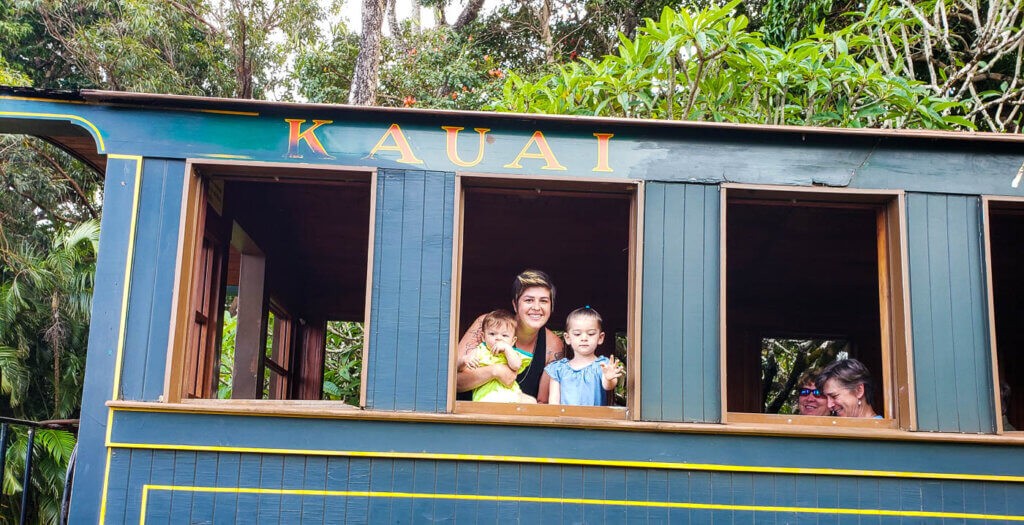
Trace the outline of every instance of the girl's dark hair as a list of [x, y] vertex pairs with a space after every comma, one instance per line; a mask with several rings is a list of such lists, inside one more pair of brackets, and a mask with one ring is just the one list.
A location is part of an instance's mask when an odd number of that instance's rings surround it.
[[853, 358], [849, 358], [832, 362], [822, 370], [816, 381], [817, 386], [823, 387], [828, 380], [835, 379], [843, 388], [853, 389], [862, 384], [864, 385], [864, 400], [874, 408], [873, 398], [874, 386], [869, 370], [863, 363]]

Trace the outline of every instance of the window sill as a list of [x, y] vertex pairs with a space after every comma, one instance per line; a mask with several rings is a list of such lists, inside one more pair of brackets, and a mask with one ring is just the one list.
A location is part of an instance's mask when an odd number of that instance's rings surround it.
[[520, 417], [544, 417], [548, 418], [569, 417], [587, 419], [598, 419], [624, 421], [628, 419], [628, 413], [626, 407], [592, 406], [576, 406], [536, 404], [495, 403], [464, 401], [456, 401], [454, 408], [455, 414], [473, 414]]
[[971, 434], [905, 431], [889, 428], [862, 428], [754, 423], [685, 423], [646, 421], [634, 421], [577, 417], [556, 417], [533, 415], [459, 414], [365, 410], [337, 402], [325, 401], [284, 401], [190, 400], [182, 403], [172, 403], [129, 401], [109, 401], [105, 404], [115, 411], [154, 412], [185, 414], [218, 414], [263, 417], [291, 417], [300, 418], [377, 420], [430, 423], [576, 428], [628, 431], [700, 434], [778, 436], [813, 439], [829, 438], [840, 439], [865, 439], [876, 441], [948, 442], [1024, 446], [1024, 431], [1004, 434]]
[[822, 428], [867, 429], [873, 432], [880, 429], [898, 430], [897, 421], [892, 419], [856, 418], [846, 418], [827, 416], [810, 416], [775, 414], [763, 414], [728, 412], [726, 421], [730, 424], [741, 424], [770, 425], [803, 428], [812, 431]]

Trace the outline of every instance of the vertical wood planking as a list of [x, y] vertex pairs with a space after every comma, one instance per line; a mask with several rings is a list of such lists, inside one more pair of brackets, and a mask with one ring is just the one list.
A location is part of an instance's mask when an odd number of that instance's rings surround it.
[[[241, 455], [234, 453], [223, 453], [218, 455], [217, 475], [215, 486], [220, 487], [241, 487], [240, 475]], [[234, 493], [217, 493], [214, 498], [213, 524], [228, 524], [236, 522], [238, 495]]]
[[[391, 488], [387, 490], [399, 492], [411, 492], [414, 484], [414, 461], [405, 459], [397, 459], [393, 461], [393, 475]], [[413, 500], [408, 498], [397, 498], [391, 501], [391, 523], [413, 523]]]
[[[146, 509], [146, 524], [169, 524], [172, 510], [172, 493], [165, 491], [150, 491]], [[160, 451], [153, 453], [150, 483], [172, 485], [174, 481], [175, 470], [174, 466], [175, 460], [175, 451]]]
[[[242, 454], [240, 458], [238, 482], [238, 486], [246, 488], [260, 488], [262, 456], [255, 454]], [[260, 500], [257, 494], [238, 493], [236, 500], [235, 516], [238, 523], [254, 523], [258, 522]]]
[[130, 400], [157, 400], [163, 391], [170, 317], [174, 283], [182, 189], [185, 168], [183, 162], [158, 159], [151, 159], [144, 162], [132, 269], [121, 383], [121, 397]]
[[720, 198], [718, 185], [652, 183], [645, 184], [644, 255], [643, 291], [645, 304], [654, 305], [643, 310], [642, 399], [641, 417], [646, 420], [716, 422], [720, 420], [719, 341], [718, 299], [720, 266]]
[[[465, 462], [456, 463], [455, 482], [457, 494], [478, 494], [478, 482], [478, 464]], [[454, 521], [468, 521], [472, 522], [476, 517], [476, 513], [477, 501], [457, 500], [454, 504]]]
[[[588, 468], [583, 471], [582, 490], [583, 498], [591, 500], [613, 499], [606, 496], [604, 489], [604, 469], [592, 468]], [[583, 511], [583, 523], [599, 523], [606, 522], [605, 509], [603, 506], [593, 505], [585, 505]]]
[[126, 498], [130, 492], [129, 478], [132, 462], [130, 450], [119, 450], [112, 453], [110, 468], [109, 483], [107, 493], [108, 502], [107, 511], [107, 523], [117, 523], [116, 517], [125, 513], [127, 509], [125, 508]]
[[[347, 482], [348, 490], [353, 491], [367, 491], [371, 489], [371, 459], [350, 459], [349, 474]], [[369, 519], [369, 498], [365, 497], [350, 497], [346, 498], [345, 519], [345, 523], [367, 523]]]
[[[457, 494], [457, 463], [452, 461], [439, 461], [436, 465], [435, 489], [437, 493], [446, 494]], [[451, 500], [439, 500], [434, 502], [433, 511], [433, 515], [434, 521], [440, 523], [451, 522], [455, 520], [455, 503]]]
[[[196, 453], [188, 451], [178, 451], [173, 453], [173, 486], [195, 486], [196, 476]], [[193, 504], [193, 493], [185, 491], [171, 491], [170, 523], [189, 523]]]
[[[415, 493], [440, 493], [437, 487], [438, 478], [437, 465], [436, 461], [419, 461], [412, 463], [412, 476], [411, 491]], [[411, 502], [412, 508], [412, 514], [411, 523], [418, 523], [435, 521], [435, 509], [436, 501], [427, 499], [416, 499]]]
[[[217, 453], [205, 452], [197, 452], [195, 456], [195, 468], [194, 485], [206, 487], [215, 486], [218, 478], [219, 461]], [[214, 493], [206, 492], [195, 492], [192, 497], [191, 511], [188, 523], [204, 524], [213, 523], [216, 502]]]
[[[644, 348], [641, 359], [641, 386], [643, 390], [641, 414], [645, 420], [665, 420], [663, 396], [672, 394], [666, 392], [662, 375], [665, 371], [660, 361], [664, 348], [661, 329], [664, 298], [661, 285], [664, 279], [664, 254], [665, 236], [663, 232], [666, 184], [649, 183], [645, 186], [644, 249], [643, 257], [644, 265], [642, 277], [643, 301], [649, 306], [642, 309], [642, 339]], [[646, 395], [656, 395], [655, 399], [648, 399]], [[662, 235], [651, 235], [656, 232]]]
[[377, 210], [375, 225], [371, 327], [367, 398], [368, 406], [375, 409], [440, 412], [446, 408], [450, 296], [454, 177], [451, 173], [391, 170], [382, 170], [378, 173]]
[[[394, 485], [394, 461], [390, 459], [382, 459], [374, 458], [370, 460], [369, 479], [369, 490], [375, 492], [383, 492], [390, 491]], [[391, 502], [384, 498], [370, 498], [368, 504], [368, 523], [393, 523]]]
[[[285, 455], [283, 461], [281, 489], [303, 489], [305, 482], [312, 478], [313, 483], [321, 482], [315, 472], [307, 472], [307, 457], [295, 455]], [[309, 498], [322, 501], [323, 496], [307, 496], [291, 494], [281, 494], [281, 506], [279, 514], [279, 523], [297, 524], [301, 522], [304, 498]]]
[[[534, 464], [526, 464], [520, 466], [520, 470], [519, 493], [525, 496], [532, 497], [540, 497], [542, 488], [540, 484], [540, 479], [542, 466]], [[520, 523], [540, 523], [545, 516], [543, 503], [519, 503], [519, 515]]]
[[[81, 425], [78, 437], [79, 450], [75, 491], [76, 496], [71, 503], [70, 521], [74, 523], [100, 523], [107, 456], [105, 440], [108, 409], [104, 403], [112, 398], [121, 318], [123, 294], [125, 286], [125, 266], [128, 251], [135, 187], [136, 159], [109, 157], [107, 163], [103, 197], [104, 207], [102, 216], [99, 250], [97, 258], [86, 364], [87, 371], [82, 394]], [[108, 515], [105, 522], [115, 523]]]
[[984, 297], [984, 279], [979, 198], [971, 196], [918, 194], [909, 194], [907, 200], [909, 266], [914, 345], [914, 361], [918, 422], [920, 430], [959, 432], [994, 432], [995, 422], [992, 395], [993, 390], [987, 324], [987, 307]]
[[[351, 490], [349, 483], [350, 459], [341, 457], [332, 457], [327, 459], [325, 489], [331, 491], [340, 491]], [[346, 523], [347, 519], [346, 511], [348, 502], [353, 498], [327, 497], [324, 502], [324, 523]]]
[[[520, 494], [519, 489], [520, 484], [519, 469], [519, 465], [504, 463], [498, 464], [498, 477], [497, 494], [503, 496], [516, 495]], [[519, 503], [515, 502], [499, 502], [497, 511], [499, 518], [502, 522], [519, 522]]]
[[[324, 457], [310, 456], [305, 458], [305, 471], [302, 486], [304, 490], [318, 491], [327, 490], [328, 458]], [[326, 515], [326, 499], [341, 499], [324, 496], [309, 495], [302, 498], [300, 523], [307, 524], [325, 523]]]
[[[142, 486], [150, 481], [151, 473], [153, 452], [146, 450], [131, 450], [130, 455], [130, 465], [127, 478], [127, 492], [124, 504], [124, 511], [121, 515], [120, 522], [126, 523], [138, 521], [141, 506]], [[118, 522], [118, 517], [110, 513], [108, 506], [108, 520], [112, 522]]]

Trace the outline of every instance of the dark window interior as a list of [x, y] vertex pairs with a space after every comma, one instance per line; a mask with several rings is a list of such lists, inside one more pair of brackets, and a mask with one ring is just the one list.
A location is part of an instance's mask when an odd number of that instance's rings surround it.
[[[589, 305], [600, 313], [604, 320], [605, 340], [597, 354], [610, 355], [616, 351], [616, 333], [626, 333], [628, 328], [630, 223], [633, 189], [595, 184], [568, 186], [556, 187], [466, 187], [464, 193], [461, 280], [460, 336], [479, 315], [498, 308], [512, 310], [511, 290], [514, 277], [524, 269], [533, 268], [545, 271], [551, 276], [557, 288], [553, 311], [547, 328], [563, 331], [566, 314], [576, 308]], [[617, 356], [625, 361], [625, 348], [622, 344]]]
[[[1021, 329], [1021, 321], [1024, 317], [1024, 275], [1020, 263], [1024, 258], [1024, 205], [993, 204], [990, 213], [990, 237], [995, 327], [1000, 381], [1009, 391], [1002, 404], [1005, 412], [1004, 430], [1024, 430], [1024, 341], [1024, 333]], [[1014, 428], [1006, 427], [1007, 422]]]
[[194, 397], [297, 399], [323, 399], [325, 347], [328, 320], [363, 322], [365, 306], [370, 204], [370, 180], [367, 174], [331, 174], [316, 179], [304, 171], [282, 170], [270, 174], [246, 172], [242, 167], [213, 167], [202, 170], [210, 184], [222, 189], [223, 203], [219, 211], [208, 206], [205, 224], [225, 260], [222, 275], [207, 285], [222, 299], [208, 315], [219, 327], [216, 338], [206, 344], [214, 354], [216, 373], [203, 372], [202, 388], [184, 395]]
[[884, 408], [881, 386], [882, 361], [877, 224], [881, 204], [816, 201], [811, 197], [796, 199], [758, 199], [748, 193], [739, 197], [730, 196], [727, 202], [726, 267], [727, 312], [727, 407], [732, 412], [762, 413], [779, 392], [772, 393], [771, 382], [785, 384], [792, 382], [807, 368], [815, 365], [813, 356], [794, 347], [787, 369], [779, 370], [765, 356], [762, 346], [767, 338], [785, 338], [793, 341], [842, 340], [842, 351], [863, 362], [872, 373], [876, 384], [874, 408], [880, 414]]

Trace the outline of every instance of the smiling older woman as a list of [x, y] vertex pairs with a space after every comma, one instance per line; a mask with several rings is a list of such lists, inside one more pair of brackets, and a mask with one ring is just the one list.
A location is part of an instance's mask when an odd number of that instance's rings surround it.
[[833, 362], [824, 368], [818, 378], [817, 383], [826, 395], [828, 408], [838, 417], [881, 418], [874, 410], [872, 406], [872, 381], [870, 373], [865, 365], [859, 361], [851, 358]]
[[[526, 270], [516, 276], [513, 285], [513, 308], [518, 321], [515, 346], [533, 355], [533, 362], [538, 366], [531, 366], [519, 376], [519, 384], [523, 393], [536, 397], [538, 403], [546, 403], [548, 398], [549, 378], [543, 372], [544, 366], [564, 356], [563, 340], [546, 327], [552, 312], [555, 295], [555, 288], [548, 274], [538, 270]], [[469, 391], [493, 379], [497, 379], [508, 386], [517, 380], [516, 374], [506, 365], [491, 365], [477, 368], [465, 368], [457, 373], [456, 387], [459, 392]], [[483, 314], [473, 322], [460, 341], [457, 350], [460, 357], [473, 350], [483, 340], [481, 331]]]

